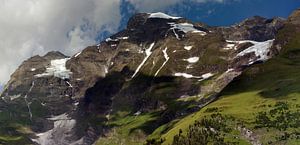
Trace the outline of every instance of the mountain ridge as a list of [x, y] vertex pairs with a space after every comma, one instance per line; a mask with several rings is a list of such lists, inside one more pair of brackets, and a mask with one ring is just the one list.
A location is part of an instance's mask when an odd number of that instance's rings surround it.
[[[280, 18], [268, 19], [260, 17], [253, 17], [230, 27], [211, 27], [201, 23], [193, 23], [183, 18], [169, 16], [161, 13], [137, 14], [130, 19], [126, 29], [108, 38], [99, 44], [89, 47], [69, 58], [59, 52], [51, 52], [43, 56], [35, 56], [24, 62], [20, 66], [12, 76], [1, 95], [2, 122], [16, 122], [17, 126], [8, 123], [9, 129], [1, 127], [3, 132], [11, 132], [15, 136], [23, 136], [16, 144], [21, 142], [43, 144], [93, 144], [100, 135], [99, 144], [109, 143], [108, 137], [112, 135], [111, 129], [118, 128], [118, 120], [147, 117], [139, 125], [124, 131], [112, 137], [126, 138], [125, 134], [136, 136], [143, 136], [139, 139], [126, 139], [127, 143], [134, 144], [146, 141], [146, 136], [154, 132], [158, 128], [197, 111], [218, 99], [220, 92], [233, 80], [242, 74], [243, 70], [272, 58], [280, 52], [286, 40], [280, 41], [276, 39], [279, 32], [290, 24], [297, 25], [299, 17], [296, 10], [286, 21]], [[20, 126], [25, 126], [27, 132], [17, 131]], [[56, 126], [64, 126], [60, 129]]]

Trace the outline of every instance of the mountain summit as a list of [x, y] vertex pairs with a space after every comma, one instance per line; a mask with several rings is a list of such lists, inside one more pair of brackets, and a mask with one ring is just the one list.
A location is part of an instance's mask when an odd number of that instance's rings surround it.
[[[256, 114], [260, 115], [259, 107], [270, 105], [268, 110], [276, 109], [276, 104], [293, 100], [299, 95], [275, 101], [272, 97], [265, 97], [261, 103], [259, 99], [242, 102], [248, 99], [247, 95], [236, 98], [231, 96], [241, 93], [244, 81], [248, 80], [253, 87], [261, 83], [267, 85], [268, 81], [276, 81], [275, 85], [270, 82], [270, 91], [261, 90], [264, 95], [271, 95], [275, 89], [278, 93], [290, 92], [284, 87], [286, 83], [291, 85], [295, 83], [284, 79], [293, 79], [291, 75], [278, 77], [269, 70], [276, 69], [281, 70], [281, 60], [292, 65], [298, 62], [299, 36], [299, 9], [286, 20], [280, 18], [268, 19], [256, 16], [229, 27], [214, 27], [201, 23], [195, 23], [180, 17], [175, 17], [162, 13], [142, 13], [134, 15], [129, 21], [126, 29], [93, 46], [89, 46], [81, 52], [69, 57], [59, 52], [50, 52], [44, 56], [34, 56], [23, 62], [16, 71], [12, 74], [1, 95], [0, 107], [0, 137], [0, 143], [7, 144], [75, 145], [90, 144], [185, 144], [189, 141], [191, 145], [199, 143], [203, 144], [214, 143], [228, 144], [235, 143], [244, 143], [259, 144], [272, 143], [279, 144], [283, 143], [281, 134], [270, 138], [261, 131], [273, 125], [265, 126], [259, 122], [254, 123]], [[258, 109], [251, 112], [247, 112], [247, 105], [240, 107], [240, 112], [250, 113], [248, 118], [231, 109], [242, 104], [254, 105]], [[299, 132], [286, 131], [289, 136], [284, 136], [286, 140], [299, 141]], [[296, 73], [299, 69], [285, 64], [282, 68], [287, 68]], [[265, 121], [266, 116], [260, 116], [255, 121]], [[299, 128], [299, 126], [288, 126], [284, 129]], [[270, 132], [276, 132], [278, 128], [274, 127]], [[300, 120], [295, 114], [293, 119]], [[260, 73], [264, 78], [257, 78]], [[264, 72], [270, 72], [266, 77]], [[231, 92], [234, 85], [236, 90]], [[284, 113], [288, 111], [285, 107]]]

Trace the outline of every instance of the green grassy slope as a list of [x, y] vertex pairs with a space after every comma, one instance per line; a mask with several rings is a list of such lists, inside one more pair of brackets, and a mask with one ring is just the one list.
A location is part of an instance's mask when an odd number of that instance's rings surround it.
[[240, 127], [244, 127], [253, 131], [253, 134], [260, 143], [266, 144], [270, 143], [277, 144], [299, 144], [300, 140], [299, 136], [300, 130], [300, 124], [296, 121], [300, 120], [300, 66], [300, 34], [296, 27], [290, 26], [286, 26], [278, 35], [277, 40], [280, 42], [284, 42], [283, 50], [281, 51], [280, 55], [262, 64], [258, 64], [246, 69], [244, 73], [227, 87], [221, 94], [220, 99], [210, 104], [196, 113], [190, 115], [182, 119], [175, 124], [173, 128], [168, 131], [160, 137], [166, 140], [162, 144], [171, 144], [175, 135], [179, 135], [179, 131], [182, 137], [187, 134], [191, 135], [193, 131], [191, 128], [195, 121], [199, 121], [211, 116], [211, 114], [219, 113], [224, 116], [235, 119], [229, 125], [233, 131], [222, 135], [225, 140], [239, 144], [249, 144], [251, 141], [245, 137], [241, 131], [236, 128]]

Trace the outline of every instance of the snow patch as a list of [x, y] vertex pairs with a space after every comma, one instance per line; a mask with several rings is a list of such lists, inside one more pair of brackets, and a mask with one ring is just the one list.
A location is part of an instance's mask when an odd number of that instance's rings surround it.
[[201, 81], [205, 80], [213, 76], [213, 74], [211, 73], [207, 73], [200, 76], [203, 78], [198, 81]]
[[202, 81], [209, 78], [213, 76], [213, 74], [211, 73], [207, 73], [200, 76], [194, 76], [190, 74], [184, 73], [175, 73], [174, 76], [187, 78], [188, 79], [194, 78], [197, 79], [201, 79], [198, 81]]
[[167, 47], [163, 50], [162, 51], [164, 55], [165, 60], [161, 67], [158, 69], [154, 76], [157, 76], [160, 71], [165, 65], [168, 61], [170, 57], [168, 56], [167, 51], [168, 48]]
[[108, 72], [108, 67], [106, 66], [104, 66], [104, 71], [106, 75]]
[[31, 68], [30, 71], [32, 71], [32, 72], [37, 70], [35, 69], [37, 68]]
[[53, 76], [63, 79], [69, 78], [71, 73], [72, 73], [71, 71], [67, 69], [65, 65], [66, 65], [67, 60], [69, 60], [69, 58], [63, 58], [65, 59], [61, 59], [51, 60], [51, 63], [50, 67], [46, 68], [46, 72], [44, 73], [35, 75], [35, 77], [42, 77], [49, 76]]
[[234, 70], [235, 69], [231, 68], [229, 69], [224, 73], [228, 73], [234, 71]]
[[192, 46], [184, 46], [184, 49], [189, 51], [190, 50], [194, 47]]
[[229, 42], [229, 43], [226, 44], [226, 47], [222, 48], [225, 50], [232, 50], [232, 49], [236, 50], [237, 48], [235, 42], [233, 45], [233, 43], [228, 41], [228, 39], [227, 42]]
[[188, 79], [192, 78], [196, 78], [200, 79], [203, 77], [199, 76], [194, 76], [190, 74], [184, 73], [175, 73], [174, 76], [188, 78]]
[[185, 68], [188, 69], [192, 69], [194, 67], [190, 64]]
[[262, 42], [253, 41], [249, 40], [239, 41], [239, 43], [244, 43], [249, 42], [255, 45], [251, 46], [248, 48], [239, 53], [238, 53], [236, 57], [244, 56], [246, 54], [252, 53], [254, 52], [256, 56], [257, 57], [258, 57], [257, 61], [264, 61], [270, 58], [268, 55], [270, 47], [273, 45], [274, 39], [273, 40], [269, 40]]
[[12, 101], [21, 97], [21, 94], [17, 94], [19, 95], [15, 95], [9, 96], [10, 101]]
[[172, 27], [170, 28], [174, 31], [176, 29], [177, 29], [185, 33], [190, 32], [194, 33], [198, 33], [203, 36], [207, 34], [206, 32], [199, 30], [195, 28], [194, 29], [194, 25], [189, 23], [177, 23], [179, 24], [173, 23], [167, 23]]
[[141, 113], [141, 111], [136, 111], [138, 112], [134, 113], [135, 116], [139, 116]]
[[180, 38], [178, 34], [176, 33], [175, 29], [172, 29], [173, 33], [174, 33], [176, 38], [179, 40], [180, 40]]
[[214, 75], [211, 73], [205, 73], [207, 74], [203, 74], [202, 77], [205, 79], [212, 77]]
[[199, 57], [190, 57], [192, 58], [184, 59], [183, 60], [188, 62], [191, 63], [195, 63], [199, 61]]
[[114, 41], [115, 42], [121, 40], [126, 40], [130, 38], [127, 36], [125, 37], [117, 37], [116, 39], [108, 38], [104, 40], [107, 42]]
[[131, 78], [134, 78], [144, 64], [151, 55], [152, 54], [151, 50], [153, 47], [155, 43], [152, 43], [149, 47], [149, 48], [145, 50], [146, 56], [141, 63], [137, 68], [135, 72], [132, 76]]
[[46, 145], [63, 144], [68, 144], [70, 143], [68, 139], [71, 136], [72, 130], [74, 127], [76, 123], [76, 120], [72, 119], [65, 113], [60, 115], [51, 117], [52, 118], [48, 118], [48, 120], [53, 121], [54, 121], [54, 128], [48, 131], [41, 133], [36, 134], [37, 137], [39, 137], [35, 139], [31, 139], [32, 141], [42, 145]]
[[116, 38], [122, 40], [126, 40], [130, 37], [118, 37]]
[[116, 39], [108, 38], [104, 40], [107, 42], [112, 41], [119, 41], [119, 39]]
[[46, 106], [46, 103], [41, 102], [42, 107], [43, 106]]
[[75, 102], [74, 105], [77, 106], [79, 105], [79, 102]]
[[147, 18], [154, 18], [169, 19], [179, 19], [182, 17], [177, 17], [171, 16], [161, 12], [156, 12], [158, 13], [150, 13], [150, 16]]

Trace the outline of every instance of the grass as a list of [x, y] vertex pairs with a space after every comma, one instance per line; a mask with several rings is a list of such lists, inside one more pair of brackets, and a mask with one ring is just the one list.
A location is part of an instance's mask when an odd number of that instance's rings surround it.
[[146, 113], [148, 114], [142, 114], [138, 116], [129, 115], [125, 117], [119, 118], [121, 117], [113, 118], [112, 121], [107, 122], [107, 125], [111, 127], [112, 128], [110, 132], [105, 138], [100, 138], [97, 142], [96, 144], [103, 145], [114, 145], [125, 144], [132, 145], [130, 144], [138, 145], [142, 145], [146, 138], [146, 135], [145, 130], [150, 129], [151, 126], [146, 126], [144, 125], [148, 123], [146, 122], [150, 122], [156, 119], [156, 114]]
[[[189, 116], [184, 118], [174, 125], [175, 127], [170, 130], [165, 134], [161, 137], [166, 139], [165, 144], [171, 144], [173, 136], [177, 134], [180, 128], [184, 130], [191, 124], [195, 121], [200, 119], [209, 114], [205, 110], [209, 108], [218, 108], [223, 115], [229, 115], [241, 120], [246, 123], [250, 127], [254, 125], [250, 124], [255, 120], [255, 116], [258, 112], [271, 109], [265, 106], [273, 106], [276, 102], [280, 101], [284, 101], [295, 105], [300, 104], [300, 100], [299, 98], [300, 94], [295, 90], [300, 90], [300, 78], [291, 72], [286, 71], [288, 77], [292, 77], [293, 81], [282, 85], [283, 88], [278, 91], [272, 91], [267, 88], [277, 86], [279, 82], [286, 80], [287, 78], [283, 80], [278, 80], [279, 76], [276, 77], [271, 75], [263, 79], [267, 80], [271, 80], [264, 83], [256, 82], [249, 83], [244, 86], [239, 83], [239, 87], [235, 85], [231, 88], [227, 88], [224, 93], [220, 98], [220, 99], [212, 103], [198, 112]], [[268, 97], [262, 96], [262, 92], [266, 90], [269, 92]], [[264, 78], [258, 77], [257, 81]], [[275, 96], [275, 98], [270, 98], [269, 96]], [[277, 80], [275, 80], [271, 77], [277, 78]], [[279, 75], [283, 75], [281, 74], [277, 72], [278, 76]], [[257, 83], [259, 85], [253, 85]], [[297, 71], [300, 72], [300, 70]]]
[[[209, 108], [218, 108], [223, 115], [229, 115], [244, 123], [246, 127], [253, 129], [255, 118], [258, 112], [270, 110], [277, 102], [285, 102], [291, 106], [290, 110], [295, 111], [300, 104], [300, 60], [300, 53], [295, 53], [300, 51], [300, 34], [293, 33], [291, 39], [284, 47], [283, 51], [278, 57], [274, 58], [263, 64], [259, 64], [246, 69], [244, 73], [237, 79], [230, 84], [221, 94], [220, 99], [212, 103], [200, 110], [200, 111], [183, 118], [176, 123], [172, 129], [171, 129], [160, 136], [166, 140], [163, 144], [167, 145], [172, 143], [173, 138], [179, 131], [181, 129], [185, 132], [189, 126], [197, 120], [199, 120], [210, 114], [209, 112], [204, 112]], [[280, 132], [277, 130], [272, 130], [258, 129], [254, 131], [259, 133], [263, 142], [274, 141], [275, 136], [279, 136]], [[284, 142], [288, 144], [295, 144], [299, 143], [299, 140], [292, 139]], [[291, 130], [300, 131], [300, 127], [298, 128], [288, 128]], [[239, 140], [239, 144], [248, 143], [243, 140]], [[281, 33], [286, 33], [283, 29]], [[283, 34], [279, 34], [279, 39]]]

